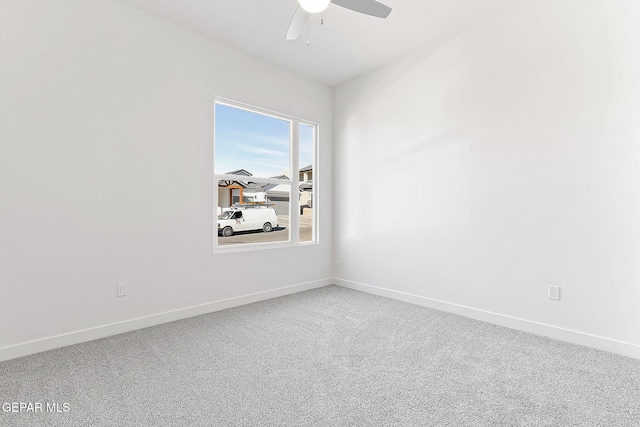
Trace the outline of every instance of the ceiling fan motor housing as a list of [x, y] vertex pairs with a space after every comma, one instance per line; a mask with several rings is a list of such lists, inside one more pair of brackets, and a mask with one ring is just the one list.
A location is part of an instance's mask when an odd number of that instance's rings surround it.
[[328, 6], [331, 2], [331, 0], [298, 0], [301, 7], [306, 11], [310, 13], [319, 13], [325, 11]]

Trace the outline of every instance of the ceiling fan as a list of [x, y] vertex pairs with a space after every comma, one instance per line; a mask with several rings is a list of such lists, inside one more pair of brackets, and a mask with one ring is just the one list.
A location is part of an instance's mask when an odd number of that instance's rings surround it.
[[345, 8], [358, 12], [376, 17], [385, 18], [391, 13], [391, 8], [375, 0], [298, 0], [299, 4], [296, 9], [290, 23], [286, 38], [288, 40], [296, 40], [309, 20], [310, 14], [321, 13], [332, 3]]

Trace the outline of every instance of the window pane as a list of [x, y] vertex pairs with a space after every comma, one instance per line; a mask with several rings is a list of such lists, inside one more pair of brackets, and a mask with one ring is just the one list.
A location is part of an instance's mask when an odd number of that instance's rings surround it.
[[309, 242], [314, 241], [315, 232], [314, 228], [313, 213], [316, 208], [313, 197], [314, 191], [314, 154], [315, 128], [312, 126], [300, 124], [299, 129], [299, 164], [300, 168], [299, 172], [300, 194], [299, 202], [300, 210], [300, 242]]
[[291, 186], [286, 184], [271, 183], [267, 184], [254, 183], [240, 179], [236, 181], [218, 181], [218, 195], [217, 220], [218, 246], [239, 245], [255, 243], [278, 242], [290, 240], [289, 225], [290, 194]]
[[253, 176], [266, 178], [284, 175], [290, 178], [290, 145], [291, 125], [290, 121], [219, 103], [215, 103], [215, 139], [214, 168], [217, 174], [221, 174], [246, 171]]

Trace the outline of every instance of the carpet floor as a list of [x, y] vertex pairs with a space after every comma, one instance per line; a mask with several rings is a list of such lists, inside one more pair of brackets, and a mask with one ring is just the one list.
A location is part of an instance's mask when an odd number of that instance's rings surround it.
[[446, 426], [640, 426], [640, 361], [497, 326], [446, 313], [335, 286], [330, 286], [24, 357], [0, 363], [0, 426]]

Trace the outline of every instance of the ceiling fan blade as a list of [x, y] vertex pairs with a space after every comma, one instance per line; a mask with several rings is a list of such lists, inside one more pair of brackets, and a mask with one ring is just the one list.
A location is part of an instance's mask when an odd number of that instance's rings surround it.
[[390, 13], [392, 9], [385, 5], [374, 0], [332, 0], [332, 4], [333, 3], [342, 7], [365, 14], [373, 16], [382, 18], [386, 18]]
[[289, 40], [296, 40], [306, 25], [309, 18], [309, 13], [307, 12], [298, 5], [291, 20], [287, 34], [286, 39]]

